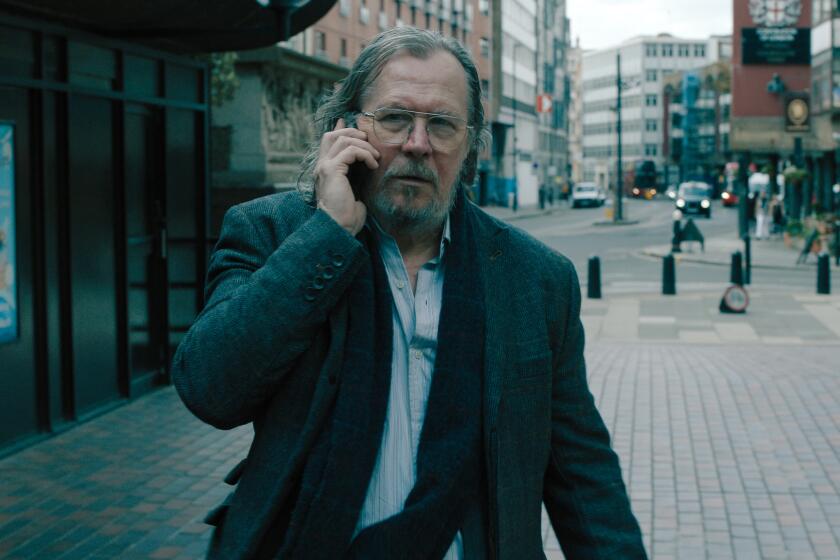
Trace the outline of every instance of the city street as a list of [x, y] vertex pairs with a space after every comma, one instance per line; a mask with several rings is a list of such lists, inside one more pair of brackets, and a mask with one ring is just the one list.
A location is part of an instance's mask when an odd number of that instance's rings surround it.
[[[626, 217], [639, 223], [622, 226], [595, 225], [604, 219], [603, 209], [570, 209], [563, 206], [546, 215], [522, 211], [512, 222], [569, 256], [577, 266], [585, 292], [587, 260], [591, 254], [602, 257], [604, 299], [583, 301], [582, 315], [586, 330], [590, 387], [611, 432], [650, 556], [656, 559], [835, 559], [840, 557], [840, 327], [840, 296], [815, 296], [813, 263], [794, 268], [795, 251], [790, 251], [790, 268], [782, 249], [757, 248], [750, 307], [746, 315], [721, 315], [716, 306], [730, 274], [727, 266], [689, 261], [704, 254], [697, 248], [678, 262], [677, 296], [660, 296], [661, 265], [654, 248], [671, 242], [671, 203], [627, 201]], [[192, 418], [170, 387], [126, 405], [0, 461], [0, 556], [10, 559], [201, 558], [210, 533], [202, 518], [230, 489], [221, 481], [228, 469], [246, 454], [252, 433], [249, 426], [222, 433]], [[710, 245], [705, 258], [713, 258], [713, 240], [734, 236], [737, 211], [715, 207], [711, 221], [696, 220]], [[548, 560], [563, 558], [546, 517], [544, 541]], [[510, 217], [506, 209], [492, 209], [495, 216]]]

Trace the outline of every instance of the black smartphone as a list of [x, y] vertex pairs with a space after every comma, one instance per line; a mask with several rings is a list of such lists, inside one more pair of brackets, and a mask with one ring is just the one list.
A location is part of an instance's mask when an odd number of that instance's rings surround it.
[[[364, 162], [358, 161], [351, 165], [347, 176], [351, 186], [357, 199], [360, 199], [359, 188], [366, 183], [369, 174], [369, 170]], [[357, 113], [353, 112], [348, 112], [343, 115], [346, 128], [357, 128]]]

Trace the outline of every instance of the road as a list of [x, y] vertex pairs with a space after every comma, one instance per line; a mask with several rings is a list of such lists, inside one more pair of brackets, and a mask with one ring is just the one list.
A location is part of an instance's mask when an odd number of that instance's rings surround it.
[[[624, 219], [638, 223], [623, 226], [595, 225], [606, 221], [604, 208], [587, 208], [571, 209], [563, 202], [553, 214], [515, 220], [512, 223], [573, 260], [584, 287], [586, 280], [588, 259], [595, 254], [601, 259], [603, 290], [607, 293], [646, 292], [659, 290], [661, 280], [661, 265], [659, 260], [641, 255], [640, 250], [646, 246], [667, 244], [671, 241], [673, 203], [665, 198], [648, 201], [625, 200]], [[752, 274], [753, 287], [765, 290], [791, 289], [812, 291], [814, 283], [814, 271], [807, 268], [796, 270], [765, 270], [755, 267]], [[706, 290], [726, 285], [730, 272], [727, 267], [683, 262], [678, 266], [678, 281], [681, 290]], [[737, 237], [737, 208], [723, 208], [719, 201], [714, 201], [712, 219], [697, 217], [693, 219], [706, 239], [719, 236]]]

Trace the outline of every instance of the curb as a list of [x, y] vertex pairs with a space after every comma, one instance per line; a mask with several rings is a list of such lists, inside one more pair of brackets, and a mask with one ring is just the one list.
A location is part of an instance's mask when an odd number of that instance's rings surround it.
[[617, 226], [624, 226], [635, 225], [650, 220], [623, 220], [619, 222], [609, 220], [594, 222], [592, 226], [602, 227]]
[[[681, 257], [680, 261], [701, 264], [730, 267], [732, 263], [700, 258], [691, 257], [687, 258]], [[750, 268], [774, 270], [804, 270], [798, 265], [780, 265], [760, 264], [752, 263]], [[648, 250], [641, 250], [638, 254], [649, 257], [661, 259], [667, 256], [661, 253]], [[816, 263], [809, 263], [803, 263], [811, 267], [815, 267]], [[686, 253], [679, 253], [680, 257]]]

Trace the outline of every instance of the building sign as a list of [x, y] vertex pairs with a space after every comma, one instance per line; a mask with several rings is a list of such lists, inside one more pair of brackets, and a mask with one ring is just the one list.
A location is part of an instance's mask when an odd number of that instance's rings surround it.
[[810, 65], [810, 29], [794, 28], [742, 28], [742, 64], [783, 65]]
[[742, 63], [746, 65], [750, 64], [773, 65], [810, 65], [810, 27], [796, 27], [802, 14], [802, 4], [800, 0], [749, 0], [748, 7], [750, 17], [754, 26], [741, 28]]
[[18, 317], [16, 279], [15, 231], [14, 134], [14, 129], [12, 125], [7, 123], [0, 123], [0, 344], [17, 339], [18, 335]]
[[539, 113], [548, 113], [552, 112], [552, 97], [547, 94], [539, 94], [536, 99], [536, 111]]
[[787, 95], [785, 102], [785, 116], [786, 130], [789, 132], [807, 132], [810, 128], [810, 118], [809, 95], [807, 92], [795, 92]]

